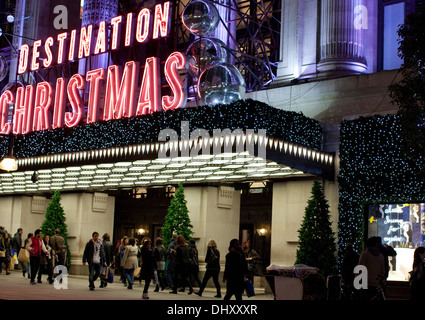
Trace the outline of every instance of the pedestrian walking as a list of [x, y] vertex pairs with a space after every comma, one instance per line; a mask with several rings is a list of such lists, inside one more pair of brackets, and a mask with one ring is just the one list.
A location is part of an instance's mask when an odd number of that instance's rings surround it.
[[[114, 261], [114, 247], [112, 241], [111, 242], [109, 233], [105, 233], [102, 237], [103, 247], [104, 247], [105, 259], [106, 266], [107, 268], [111, 268]], [[108, 283], [105, 278], [101, 278], [101, 283], [100, 287], [102, 288], [107, 286]], [[108, 274], [104, 275], [107, 279], [108, 275]]]
[[193, 290], [192, 285], [189, 278], [189, 274], [191, 269], [191, 257], [190, 255], [191, 251], [183, 235], [177, 236], [175, 251], [176, 251], [176, 261], [174, 277], [173, 282], [173, 290], [169, 293], [177, 294], [178, 280], [180, 276], [182, 283], [182, 289], [178, 290], [184, 293], [186, 285], [190, 288], [188, 294], [192, 294]]
[[48, 275], [48, 279], [49, 285], [53, 283], [53, 274], [52, 253], [52, 249], [50, 245], [50, 237], [46, 234], [43, 239], [43, 244], [45, 247], [47, 251], [46, 253], [42, 252], [41, 251], [40, 261], [40, 265], [37, 279], [37, 283], [42, 283], [42, 274], [46, 273]]
[[128, 245], [128, 238], [129, 237], [125, 236], [121, 239], [118, 249], [117, 248], [116, 264], [118, 267], [120, 274], [120, 281], [125, 285], [123, 286], [127, 286], [127, 281], [124, 273], [124, 269], [121, 262], [127, 245]]
[[[28, 279], [32, 278], [31, 277], [31, 267], [30, 262], [26, 262], [28, 263], [25, 263], [27, 272], [28, 272]], [[27, 237], [24, 242], [24, 247], [27, 251], [27, 245], [30, 239], [33, 235], [33, 233], [28, 233]], [[25, 278], [25, 273], [24, 276]]]
[[177, 234], [172, 234], [172, 239], [170, 243], [166, 252], [167, 257], [166, 266], [166, 274], [167, 284], [169, 289], [173, 289], [174, 285], [173, 281], [174, 281], [175, 268], [176, 262], [176, 254], [175, 247], [177, 238]]
[[[15, 251], [18, 257], [20, 251], [24, 246], [24, 242], [22, 238], [23, 230], [22, 228], [18, 228], [13, 238], [12, 245], [13, 252], [14, 251]], [[22, 261], [19, 261], [19, 264], [22, 270], [23, 275], [25, 278], [25, 274], [27, 271], [26, 263]]]
[[88, 263], [89, 271], [89, 288], [92, 292], [95, 288], [94, 284], [97, 279], [100, 275], [102, 265], [105, 266], [105, 258], [103, 246], [102, 242], [99, 238], [99, 232], [93, 232], [92, 237], [87, 243], [83, 255], [83, 265], [87, 265], [85, 264]]
[[10, 275], [10, 270], [11, 250], [11, 243], [8, 232], [6, 231], [1, 234], [0, 236], [0, 275], [2, 272], [2, 267], [5, 263], [6, 275]]
[[50, 245], [52, 249], [51, 254], [52, 252], [52, 258], [57, 266], [59, 264], [58, 260], [62, 261], [66, 261], [66, 257], [60, 257], [61, 254], [62, 256], [62, 248], [65, 247], [66, 249], [66, 243], [64, 238], [61, 234], [61, 233], [60, 229], [55, 229], [55, 234], [51, 237], [50, 238]]
[[378, 288], [382, 285], [385, 278], [385, 260], [384, 256], [380, 253], [377, 242], [376, 237], [372, 237], [366, 240], [366, 248], [360, 256], [358, 265], [366, 267], [367, 271], [367, 280], [368, 284], [367, 289], [360, 289], [360, 298], [363, 300], [369, 300], [376, 299], [379, 295]]
[[195, 240], [191, 239], [189, 242], [189, 246], [191, 251], [190, 257], [191, 255], [191, 267], [189, 275], [190, 282], [193, 284], [194, 282], [199, 286], [197, 287], [201, 287], [201, 282], [199, 278], [199, 263], [198, 250], [196, 246]]
[[144, 240], [141, 250], [142, 265], [141, 268], [141, 277], [145, 282], [142, 299], [149, 299], [148, 292], [149, 287], [151, 282], [154, 277], [154, 273], [157, 268], [156, 260], [153, 254], [152, 244], [150, 240]]
[[205, 261], [207, 263], [206, 267], [206, 271], [203, 278], [199, 291], [194, 293], [198, 295], [198, 296], [202, 296], [202, 294], [207, 284], [208, 280], [212, 277], [215, 286], [217, 291], [217, 293], [214, 297], [218, 298], [222, 298], [221, 291], [221, 287], [218, 279], [220, 270], [220, 253], [217, 247], [216, 241], [214, 239], [210, 239], [207, 245]]
[[28, 239], [28, 241], [26, 245], [26, 249], [31, 252], [30, 253], [31, 278], [30, 283], [34, 285], [36, 276], [39, 270], [42, 253], [46, 254], [47, 250], [42, 239], [42, 234], [41, 229], [37, 229], [32, 237]]
[[123, 272], [128, 284], [126, 288], [131, 289], [133, 288], [134, 280], [134, 270], [139, 266], [138, 257], [138, 248], [136, 245], [135, 239], [133, 237], [128, 239], [128, 243], [124, 251], [123, 257], [121, 261], [121, 265], [123, 268]]
[[166, 250], [164, 246], [163, 247], [163, 242], [162, 238], [158, 237], [156, 240], [155, 246], [153, 250], [153, 253], [156, 261], [157, 267], [157, 276], [158, 282], [154, 291], [157, 292], [159, 291], [159, 287], [161, 287], [161, 291], [165, 289], [166, 285], [166, 272], [165, 268], [166, 260]]
[[249, 240], [243, 245], [243, 250], [245, 254], [245, 258], [247, 262], [248, 272], [246, 276], [252, 283], [254, 286], [254, 276], [258, 274], [258, 262], [260, 258], [259, 254], [253, 249], [251, 247]]
[[422, 301], [425, 297], [425, 265], [424, 261], [425, 257], [425, 247], [419, 247], [415, 249], [413, 262], [412, 269], [409, 273], [410, 277], [409, 279], [411, 292], [411, 300], [418, 301]]
[[226, 283], [227, 281], [227, 290], [225, 295], [224, 300], [230, 300], [233, 295], [235, 296], [235, 299], [239, 301], [242, 300], [242, 295], [244, 291], [245, 285], [245, 276], [248, 270], [247, 268], [247, 264], [244, 253], [241, 247], [238, 239], [231, 239], [229, 246], [229, 251], [226, 255], [225, 268], [223, 278], [223, 282]]

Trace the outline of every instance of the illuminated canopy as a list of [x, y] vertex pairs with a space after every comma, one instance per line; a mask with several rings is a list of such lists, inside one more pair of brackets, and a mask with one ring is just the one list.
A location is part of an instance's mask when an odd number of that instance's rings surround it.
[[[335, 155], [320, 151], [321, 129], [317, 122], [298, 113], [279, 110], [254, 100], [246, 100], [212, 108], [207, 106], [155, 113], [137, 117], [93, 123], [74, 128], [46, 130], [15, 137], [15, 149], [19, 172], [0, 174], [0, 193], [35, 193], [56, 190], [103, 190], [144, 187], [182, 183], [228, 183], [261, 180], [285, 179], [295, 176], [319, 176], [333, 181]], [[31, 179], [35, 171], [39, 180], [34, 183]], [[5, 153], [8, 142], [6, 138], [2, 144]], [[161, 137], [161, 132], [168, 132], [168, 138]]]

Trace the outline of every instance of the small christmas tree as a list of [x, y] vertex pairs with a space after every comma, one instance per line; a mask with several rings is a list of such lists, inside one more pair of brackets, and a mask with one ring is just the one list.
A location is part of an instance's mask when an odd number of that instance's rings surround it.
[[173, 233], [184, 236], [186, 240], [189, 240], [193, 234], [191, 222], [188, 213], [188, 211], [184, 194], [184, 190], [183, 185], [179, 184], [178, 188], [168, 208], [167, 214], [165, 218], [165, 222], [162, 228], [162, 236], [164, 244], [167, 248], [172, 238]]
[[67, 253], [68, 268], [69, 267], [70, 255], [67, 239], [67, 228], [65, 215], [63, 207], [60, 203], [61, 197], [60, 191], [56, 190], [53, 195], [51, 201], [47, 207], [45, 215], [45, 219], [42, 224], [41, 228], [43, 235], [49, 235], [50, 237], [54, 235], [56, 229], [60, 229], [61, 235], [65, 240]]
[[335, 236], [332, 230], [331, 225], [328, 202], [325, 198], [320, 181], [314, 181], [312, 189], [312, 197], [309, 201], [305, 210], [305, 215], [301, 227], [298, 231], [299, 233], [299, 247], [296, 256], [296, 264], [303, 264], [319, 268], [320, 273], [326, 276], [336, 273], [336, 258], [335, 253], [336, 251]]

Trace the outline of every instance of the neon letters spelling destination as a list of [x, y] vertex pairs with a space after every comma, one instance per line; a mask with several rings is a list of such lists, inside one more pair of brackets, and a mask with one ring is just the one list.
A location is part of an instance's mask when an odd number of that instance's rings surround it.
[[[174, 51], [166, 60], [164, 67], [164, 75], [173, 95], [161, 96], [160, 65], [159, 57], [150, 57], [146, 59], [143, 74], [139, 74], [141, 69], [138, 61], [128, 61], [123, 68], [118, 65], [112, 65], [105, 69], [89, 70], [85, 76], [76, 73], [68, 79], [59, 76], [54, 85], [46, 81], [17, 88], [15, 93], [6, 89], [0, 97], [0, 130], [2, 134], [25, 134], [30, 132], [65, 127], [75, 127], [84, 120], [88, 123], [147, 114], [163, 110], [169, 110], [184, 107], [186, 103], [186, 92], [178, 71], [187, 69], [187, 60], [184, 54]], [[112, 18], [108, 29], [105, 21], [100, 22], [95, 37], [93, 25], [83, 26], [77, 38], [77, 30], [58, 34], [56, 39], [49, 37], [44, 41], [38, 40], [33, 43], [32, 50], [27, 44], [21, 45], [18, 68], [18, 74], [35, 71], [83, 58], [105, 53], [109, 50], [119, 50], [121, 29], [125, 27], [124, 47], [130, 47], [134, 42], [145, 43], [150, 39], [156, 39], [169, 36], [171, 21], [171, 2], [156, 5], [153, 13], [147, 8], [141, 9], [137, 16], [133, 13], [129, 13], [124, 20], [123, 15]], [[81, 92], [89, 85], [88, 103], [85, 107]], [[9, 116], [9, 104], [14, 104], [13, 123], [8, 122]], [[52, 46], [58, 47], [54, 56]], [[100, 99], [100, 94], [105, 91], [104, 99]], [[136, 87], [142, 75], [140, 88]], [[70, 107], [66, 108], [67, 103]]]

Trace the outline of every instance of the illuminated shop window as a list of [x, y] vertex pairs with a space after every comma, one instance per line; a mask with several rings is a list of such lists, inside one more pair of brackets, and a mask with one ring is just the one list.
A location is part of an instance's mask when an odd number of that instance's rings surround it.
[[174, 197], [175, 191], [175, 187], [171, 187], [173, 186], [169, 187], [166, 187], [165, 190], [165, 197], [170, 198]]
[[419, 246], [424, 246], [425, 242], [425, 203], [398, 203], [394, 204], [377, 204], [367, 206], [367, 237], [377, 236], [381, 238], [384, 246], [391, 246], [397, 254], [389, 259], [390, 267], [389, 280], [397, 280], [406, 281], [412, 268], [414, 250]]
[[134, 199], [143, 199], [147, 198], [147, 189], [145, 188], [140, 188], [138, 189], [133, 189], [133, 193], [132, 195]]

